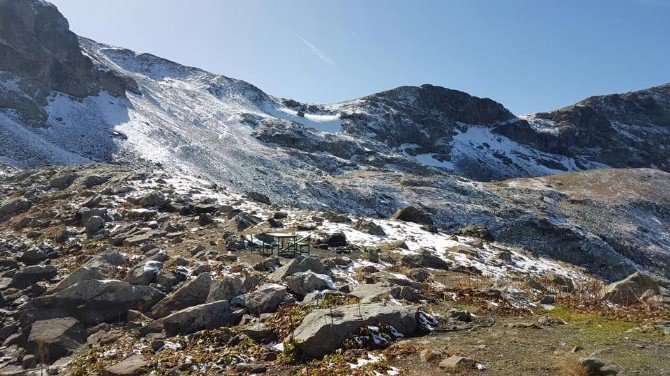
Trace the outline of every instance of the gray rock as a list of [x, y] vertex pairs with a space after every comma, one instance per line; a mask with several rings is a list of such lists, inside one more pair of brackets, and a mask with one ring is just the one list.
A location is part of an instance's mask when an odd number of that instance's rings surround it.
[[293, 332], [292, 336], [296, 341], [302, 354], [310, 358], [320, 358], [342, 347], [344, 341], [352, 335], [354, 331], [366, 325], [378, 325], [382, 323], [390, 325], [404, 335], [408, 337], [420, 334], [422, 329], [419, 320], [418, 306], [403, 306], [372, 304], [364, 304], [360, 306], [343, 306], [333, 310], [329, 309], [322, 309], [316, 310], [307, 315], [298, 328]]
[[168, 296], [157, 304], [152, 311], [153, 316], [157, 318], [162, 318], [175, 311], [189, 307], [205, 303], [208, 297], [212, 280], [210, 273], [203, 273], [187, 283], [172, 294]]
[[31, 247], [20, 255], [17, 259], [27, 265], [33, 265], [38, 264], [44, 260], [49, 259], [47, 253], [43, 250], [37, 247]]
[[285, 281], [289, 290], [297, 295], [304, 296], [313, 291], [318, 290], [325, 290], [327, 289], [334, 290], [335, 286], [332, 280], [328, 275], [315, 273], [311, 271], [302, 272], [296, 273], [286, 278]]
[[588, 369], [589, 375], [597, 376], [616, 375], [620, 373], [621, 369], [616, 365], [609, 363], [597, 358], [591, 357], [581, 358], [580, 357], [579, 361], [581, 365]]
[[96, 216], [91, 216], [88, 220], [85, 227], [85, 230], [88, 235], [91, 236], [95, 234], [99, 231], [104, 228], [105, 222], [105, 221], [102, 217]]
[[439, 364], [439, 367], [451, 372], [465, 372], [477, 369], [477, 361], [473, 359], [459, 356], [449, 356], [441, 361]]
[[408, 206], [398, 210], [391, 218], [392, 219], [415, 223], [425, 225], [433, 225], [434, 223], [431, 215], [413, 206]]
[[411, 254], [402, 256], [401, 260], [401, 264], [404, 266], [413, 268], [420, 267], [431, 268], [436, 269], [447, 270], [450, 268], [451, 264], [428, 251], [429, 250], [424, 250], [417, 254]]
[[283, 304], [288, 301], [288, 292], [286, 287], [278, 284], [266, 284], [253, 291], [244, 295], [244, 303], [249, 313], [255, 315], [259, 315], [263, 313], [269, 313], [274, 312]]
[[360, 284], [352, 289], [350, 295], [358, 298], [360, 303], [363, 304], [388, 300], [388, 298], [397, 296], [401, 288], [397, 286], [390, 286], [378, 283], [376, 284]]
[[84, 280], [50, 295], [44, 295], [30, 300], [20, 319], [24, 327], [35, 321], [61, 317], [74, 317], [87, 326], [94, 325], [104, 322], [116, 322], [124, 320], [129, 309], [144, 311], [166, 296], [164, 294], [150, 286], [140, 286], [132, 285], [126, 282], [115, 280]]
[[378, 225], [372, 221], [366, 220], [358, 220], [353, 226], [353, 228], [359, 231], [372, 235], [381, 236], [385, 236], [386, 234], [382, 226]]
[[138, 204], [144, 207], [163, 207], [169, 203], [169, 199], [160, 191], [155, 190], [137, 200]]
[[221, 300], [230, 300], [237, 296], [241, 295], [244, 292], [243, 287], [243, 280], [235, 276], [224, 276], [223, 280], [213, 280], [206, 301], [211, 302]]
[[298, 256], [279, 268], [268, 276], [269, 279], [273, 281], [281, 281], [287, 277], [300, 272], [311, 271], [318, 274], [330, 274], [330, 272], [321, 262], [318, 258], [311, 256]]
[[639, 272], [637, 272], [622, 280], [605, 286], [602, 292], [602, 299], [616, 304], [625, 305], [629, 305], [641, 300], [642, 296], [649, 291], [656, 294], [659, 293], [660, 287], [660, 280], [650, 274]]
[[159, 320], [164, 325], [167, 336], [171, 336], [179, 334], [187, 334], [206, 329], [213, 329], [218, 327], [235, 325], [239, 322], [240, 316], [233, 313], [228, 301], [222, 300], [190, 307], [173, 313]]
[[246, 195], [247, 198], [254, 201], [268, 205], [272, 204], [268, 196], [258, 192], [252, 192], [254, 191], [250, 192], [247, 192]]
[[162, 269], [163, 263], [156, 261], [148, 261], [138, 265], [130, 270], [127, 274], [124, 280], [129, 283], [135, 285], [148, 285], [154, 282], [160, 271]]
[[207, 213], [202, 213], [204, 214], [200, 214], [198, 218], [198, 224], [202, 226], [206, 226], [215, 223], [214, 218], [211, 214]]
[[76, 351], [82, 344], [86, 342], [86, 331], [82, 324], [74, 318], [70, 317], [65, 317], [47, 320], [37, 321], [31, 327], [27, 342], [26, 349], [29, 353], [34, 355], [40, 360], [50, 364], [62, 357], [70, 355]]
[[59, 189], [63, 189], [67, 188], [73, 184], [75, 180], [80, 176], [74, 173], [64, 172], [66, 173], [61, 173], [56, 175], [49, 180], [49, 185], [53, 188]]
[[149, 362], [143, 359], [141, 355], [132, 355], [113, 365], [105, 368], [102, 373], [103, 376], [138, 376], [146, 374], [146, 370], [149, 366]]
[[32, 207], [32, 203], [28, 200], [24, 198], [20, 198], [5, 203], [0, 206], [0, 221], [4, 221], [13, 216], [24, 212], [28, 210]]
[[13, 277], [8, 287], [23, 289], [30, 286], [39, 281], [46, 281], [54, 278], [57, 274], [57, 268], [51, 265], [32, 265], [24, 268], [18, 271]]
[[260, 218], [244, 212], [240, 212], [231, 219], [235, 224], [238, 231], [242, 231], [255, 226], [262, 222]]
[[56, 292], [62, 290], [71, 286], [81, 281], [88, 280], [100, 280], [106, 278], [97, 267], [88, 267], [84, 266], [77, 269], [71, 273], [63, 279], [55, 286], [49, 292]]

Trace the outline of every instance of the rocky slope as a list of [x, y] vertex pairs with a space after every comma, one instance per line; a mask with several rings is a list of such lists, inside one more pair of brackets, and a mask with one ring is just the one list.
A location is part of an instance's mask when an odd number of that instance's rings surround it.
[[[484, 227], [468, 227], [454, 233], [431, 225], [433, 218], [419, 209], [404, 209], [388, 219], [357, 217], [325, 211], [308, 211], [272, 204], [261, 194], [241, 196], [209, 181], [186, 175], [105, 165], [88, 165], [19, 171], [0, 178], [0, 189], [6, 199], [0, 207], [0, 375], [37, 374], [45, 366], [50, 374], [255, 374], [318, 374], [328, 367], [333, 374], [408, 374], [408, 360], [422, 349], [420, 336], [431, 335], [431, 343], [446, 341], [448, 332], [484, 330], [549, 330], [566, 322], [542, 316], [543, 311], [557, 303], [597, 304], [613, 312], [636, 308], [642, 298], [648, 334], [620, 334], [647, 340], [648, 348], [662, 350], [663, 313], [670, 307], [670, 284], [644, 273], [603, 288], [601, 279], [574, 265], [539, 256], [533, 251], [498, 241]], [[513, 181], [490, 188], [504, 200], [516, 201], [520, 195], [554, 197], [554, 205], [580, 219], [588, 210], [587, 198], [591, 189], [561, 178], [562, 182], [549, 178]], [[267, 233], [280, 231], [311, 235], [311, 255], [266, 258], [246, 240], [267, 238]], [[429, 373], [437, 367], [474, 373], [483, 367], [497, 369], [499, 374], [510, 374], [497, 355], [483, 355], [477, 361], [453, 359], [465, 354], [434, 349], [435, 355], [423, 356], [418, 364]], [[610, 171], [597, 171], [587, 180], [607, 187]], [[587, 346], [589, 352], [606, 344], [595, 336]], [[652, 198], [655, 192], [636, 189], [638, 196]], [[546, 363], [534, 369], [562, 370]], [[645, 174], [653, 178], [654, 170], [641, 170], [635, 178]], [[396, 352], [394, 342], [409, 349]], [[566, 201], [550, 185], [562, 189]], [[639, 365], [623, 363], [635, 371]], [[612, 304], [634, 307], [615, 309]]]
[[[55, 164], [111, 162], [133, 166], [157, 166], [177, 174], [206, 177], [238, 193], [261, 192], [273, 202], [313, 210], [328, 209], [358, 215], [387, 218], [399, 208], [413, 204], [432, 214], [436, 225], [454, 232], [467, 225], [485, 225], [500, 241], [531, 248], [534, 252], [576, 262], [610, 280], [621, 278], [636, 269], [646, 268], [667, 276], [667, 190], [648, 191], [645, 181], [649, 179], [657, 186], [667, 186], [667, 174], [659, 171], [596, 172], [608, 184], [626, 183], [631, 195], [614, 197], [610, 205], [604, 205], [596, 192], [573, 207], [571, 196], [558, 185], [536, 190], [537, 181], [521, 184], [525, 188], [501, 190], [498, 186], [470, 181], [553, 174], [607, 166], [667, 168], [668, 86], [627, 94], [592, 98], [569, 108], [520, 119], [497, 102], [434, 86], [404, 87], [333, 105], [314, 105], [270, 96], [251, 84], [182, 65], [148, 54], [140, 54], [77, 37], [68, 30], [67, 21], [48, 3], [34, 0], [2, 1], [2, 66], [0, 122], [0, 162], [18, 168]], [[566, 181], [585, 183], [593, 176], [587, 173], [579, 176], [566, 175]]]

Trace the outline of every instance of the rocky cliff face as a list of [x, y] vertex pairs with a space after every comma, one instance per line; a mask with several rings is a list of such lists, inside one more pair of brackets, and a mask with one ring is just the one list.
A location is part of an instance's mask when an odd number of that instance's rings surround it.
[[9, 81], [15, 84], [10, 89], [7, 84], [0, 93], [0, 107], [17, 109], [26, 120], [35, 124], [44, 124], [47, 116], [42, 107], [46, 105], [46, 99], [52, 90], [80, 98], [95, 94], [104, 89], [116, 96], [125, 95], [126, 81], [112, 71], [95, 69], [90, 59], [83, 55], [76, 35], [70, 31], [68, 22], [53, 5], [43, 1], [29, 0], [1, 0], [0, 5], [0, 76], [5, 83]]
[[548, 152], [561, 154], [584, 160], [591, 160], [613, 167], [654, 167], [670, 172], [670, 150], [668, 146], [670, 139], [670, 84], [628, 93], [591, 97], [572, 106], [546, 113], [539, 113], [512, 124], [497, 127], [497, 132], [517, 141]]

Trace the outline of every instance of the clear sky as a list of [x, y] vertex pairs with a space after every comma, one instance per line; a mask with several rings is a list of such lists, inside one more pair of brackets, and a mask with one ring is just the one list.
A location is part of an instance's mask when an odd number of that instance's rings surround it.
[[98, 41], [153, 54], [220, 74], [251, 82], [270, 94], [316, 103], [328, 103], [351, 99], [403, 85], [435, 84], [498, 100], [517, 115], [560, 108], [592, 95], [635, 90], [670, 82], [670, 0], [372, 0], [52, 0], [69, 20], [72, 31]]

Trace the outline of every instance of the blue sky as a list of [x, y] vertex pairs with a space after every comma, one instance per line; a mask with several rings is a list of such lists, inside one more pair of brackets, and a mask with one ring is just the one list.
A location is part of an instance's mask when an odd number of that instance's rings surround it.
[[52, 0], [69, 19], [72, 31], [99, 41], [153, 54], [220, 74], [251, 82], [270, 94], [316, 103], [328, 103], [351, 99], [403, 85], [435, 84], [498, 100], [518, 115], [564, 107], [591, 95], [630, 91], [670, 82], [670, 0], [565, 0], [557, 1], [521, 0], [423, 0], [140, 0]]

